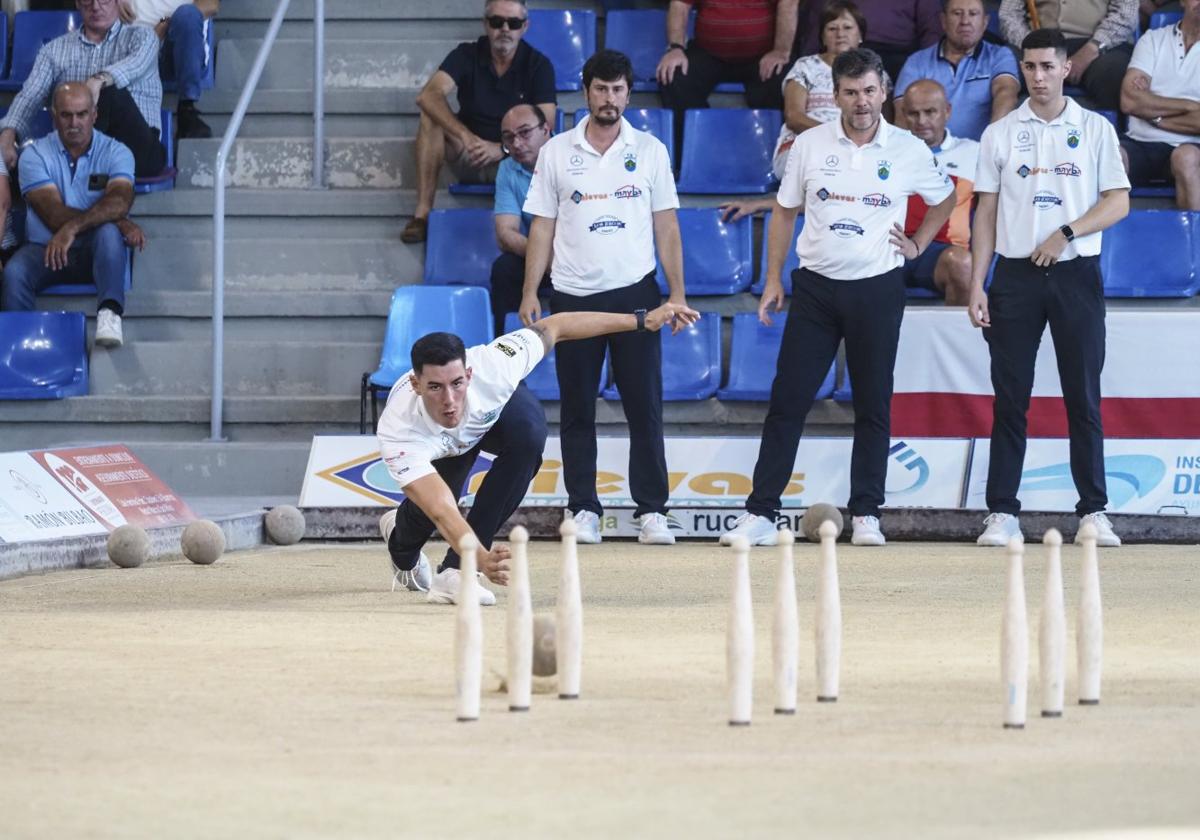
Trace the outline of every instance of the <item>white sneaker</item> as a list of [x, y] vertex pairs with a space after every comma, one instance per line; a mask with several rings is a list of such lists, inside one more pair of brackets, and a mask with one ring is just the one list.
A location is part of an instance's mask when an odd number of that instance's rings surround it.
[[582, 510], [575, 514], [573, 518], [577, 528], [576, 543], [581, 544], [599, 544], [602, 540], [598, 515], [590, 511]]
[[[395, 565], [391, 564], [393, 574], [392, 591], [394, 592], [398, 585], [402, 585], [409, 591], [418, 591], [427, 592], [430, 588], [432, 575], [430, 563], [426, 555], [422, 552], [419, 557], [417, 565], [412, 569], [407, 571], [398, 569]], [[395, 527], [398, 510], [393, 508], [381, 516], [379, 523], [380, 531], [386, 546]]]
[[721, 535], [720, 540], [721, 545], [731, 545], [734, 537], [739, 536], [745, 536], [751, 546], [773, 546], [777, 544], [778, 531], [773, 520], [747, 512], [738, 518], [731, 530]]
[[122, 321], [121, 316], [110, 309], [104, 308], [97, 311], [95, 335], [95, 345], [109, 348], [119, 348], [123, 344]]
[[886, 540], [880, 528], [879, 520], [876, 516], [852, 517], [852, 533], [851, 544], [858, 546], [882, 546], [886, 544]]
[[991, 513], [984, 520], [985, 529], [977, 539], [977, 544], [981, 546], [998, 547], [1006, 547], [1013, 537], [1023, 538], [1017, 516], [1004, 513]]
[[[1096, 512], [1080, 517], [1080, 529], [1085, 524], [1090, 523], [1095, 526], [1097, 533], [1097, 547], [1120, 547], [1122, 543], [1120, 537], [1115, 534], [1110, 520], [1104, 512]], [[1077, 532], [1074, 541], [1077, 545], [1082, 543], [1078, 531]]]
[[[427, 601], [431, 603], [442, 604], [456, 604], [461, 580], [460, 569], [448, 567], [433, 576], [431, 585], [428, 590]], [[479, 580], [479, 602], [481, 606], [493, 606], [496, 602], [495, 594], [485, 587], [483, 573], [477, 573]]]
[[675, 545], [675, 537], [670, 531], [667, 517], [659, 513], [648, 513], [640, 517], [640, 530], [638, 538], [639, 543], [655, 545]]

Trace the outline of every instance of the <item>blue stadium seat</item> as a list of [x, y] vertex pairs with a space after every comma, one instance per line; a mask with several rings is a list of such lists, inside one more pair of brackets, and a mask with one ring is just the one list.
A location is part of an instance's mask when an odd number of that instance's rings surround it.
[[1119, 129], [1119, 115], [1117, 111], [1111, 110], [1097, 110], [1096, 112], [1107, 119], [1114, 127]]
[[[63, 283], [45, 288], [39, 294], [43, 295], [64, 296], [93, 296], [97, 294], [96, 286], [90, 282], [85, 283]], [[127, 248], [125, 269], [124, 286], [126, 293], [131, 289], [132, 281], [132, 249]]]
[[140, 194], [170, 190], [174, 189], [177, 175], [174, 152], [175, 144], [174, 122], [176, 116], [168, 109], [164, 107], [161, 111], [161, 141], [166, 154], [166, 162], [164, 168], [158, 175], [146, 177], [136, 178], [134, 192]]
[[493, 319], [490, 309], [490, 296], [487, 289], [411, 285], [398, 288], [392, 296], [379, 368], [363, 374], [360, 395], [360, 432], [366, 434], [366, 411], [369, 394], [373, 431], [377, 421], [377, 395], [390, 389], [398, 378], [411, 368], [410, 353], [412, 344], [420, 337], [432, 332], [445, 331], [457, 334], [468, 347], [489, 342], [493, 339]]
[[[696, 401], [708, 399], [715, 394], [720, 383], [721, 363], [720, 314], [707, 311], [696, 324], [672, 335], [669, 329], [661, 330], [662, 348], [663, 398], [666, 401]], [[615, 383], [602, 391], [604, 398], [610, 400], [621, 399]]]
[[[659, 108], [628, 108], [622, 116], [636, 129], [650, 133], [665, 145], [673, 166], [675, 161], [674, 116], [672, 110]], [[585, 107], [576, 111], [574, 117], [574, 124], [577, 125], [589, 113]]]
[[565, 130], [565, 110], [561, 108], [556, 108], [555, 114], [554, 131], [555, 134], [562, 134]]
[[[768, 327], [759, 322], [756, 312], [734, 314], [728, 385], [717, 392], [719, 400], [736, 401], [765, 401], [769, 400], [784, 328], [787, 321], [786, 313], [772, 316], [773, 324]], [[835, 388], [836, 361], [815, 395], [815, 399], [828, 399]]]
[[[33, 116], [27, 137], [21, 138], [23, 146], [50, 133], [54, 130], [52, 115], [47, 108], [40, 108]], [[0, 117], [6, 116], [9, 110], [7, 106], [0, 106]]]
[[548, 57], [554, 66], [557, 91], [573, 91], [582, 89], [582, 69], [586, 59], [596, 52], [597, 41], [596, 28], [596, 15], [594, 11], [573, 9], [530, 9], [529, 14], [529, 26], [524, 40]]
[[[677, 211], [683, 247], [683, 256], [685, 288], [688, 295], [726, 295], [747, 291], [753, 278], [753, 249], [751, 219], [747, 217], [728, 223], [722, 221], [722, 212], [716, 208], [684, 208]], [[666, 278], [660, 262], [657, 271], [657, 279], [661, 291], [665, 294], [667, 290]]]
[[772, 157], [782, 118], [780, 111], [764, 109], [695, 109], [686, 111], [681, 173], [678, 184], [678, 192], [709, 194], [745, 194], [770, 192], [776, 184], [772, 170]]
[[[556, 373], [556, 355], [553, 347], [525, 380], [526, 384], [539, 400], [548, 401], [556, 401], [560, 399], [560, 395]], [[514, 312], [506, 314], [504, 327], [506, 332], [512, 332], [520, 329], [522, 325], [518, 314]], [[607, 356], [602, 366], [596, 389], [597, 395], [608, 380]], [[543, 317], [548, 314], [543, 312]]]
[[459, 195], [495, 196], [495, 183], [481, 184], [459, 182], [449, 185], [448, 190], [450, 194]]
[[32, 311], [28, 312], [0, 312], [0, 400], [58, 399], [86, 394], [88, 390], [88, 367], [86, 349], [85, 317], [82, 313]]
[[621, 51], [631, 59], [634, 72], [633, 91], [657, 91], [656, 68], [664, 50], [666, 23], [666, 9], [646, 9], [612, 10], [607, 13], [605, 20], [605, 48]]
[[0, 83], [0, 90], [19, 90], [31, 71], [37, 53], [45, 43], [80, 26], [80, 18], [77, 12], [57, 11], [21, 11], [14, 16], [13, 33], [12, 66], [6, 79]]
[[850, 379], [849, 368], [844, 370], [842, 383], [833, 391], [832, 398], [838, 402], [852, 402], [852, 388]]
[[491, 266], [500, 253], [495, 237], [492, 209], [471, 208], [467, 209], [433, 210], [429, 217], [424, 274], [424, 283], [432, 285], [460, 285], [489, 286]]
[[1182, 11], [1158, 11], [1151, 15], [1149, 21], [1149, 28], [1150, 30], [1173, 25], [1181, 20], [1183, 15]]
[[[215, 66], [216, 62], [215, 45], [215, 27], [211, 19], [206, 21], [204, 29], [208, 48], [208, 62], [205, 70], [205, 74], [201, 81], [201, 90], [209, 90], [215, 86]], [[163, 90], [167, 92], [175, 92], [178, 88], [177, 81], [172, 75], [161, 79]]]
[[[803, 228], [804, 222], [804, 217], [802, 213], [797, 215], [792, 237], [786, 255], [781, 277], [784, 289], [786, 294], [791, 295], [791, 272], [799, 266], [799, 260], [795, 251], [795, 243]], [[768, 230], [772, 214], [768, 211], [764, 218], [763, 235], [759, 278], [750, 290], [755, 294], [761, 295], [764, 288], [766, 279], [767, 251], [768, 242], [766, 232]]]
[[8, 15], [0, 15], [0, 81], [5, 76], [8, 68]]
[[1101, 259], [1101, 266], [1106, 297], [1190, 297], [1200, 289], [1195, 262], [1196, 215], [1185, 211], [1167, 210], [1133, 210], [1126, 218], [1104, 232]]

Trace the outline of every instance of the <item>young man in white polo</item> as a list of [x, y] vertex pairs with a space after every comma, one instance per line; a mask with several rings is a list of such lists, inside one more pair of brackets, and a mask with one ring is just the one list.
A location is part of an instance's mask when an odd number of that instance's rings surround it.
[[[666, 147], [652, 135], [636, 130], [621, 117], [629, 101], [633, 72], [629, 59], [618, 51], [602, 50], [586, 61], [582, 74], [590, 114], [571, 131], [553, 138], [541, 150], [524, 208], [533, 218], [528, 239], [521, 318], [529, 326], [541, 315], [536, 291], [548, 266], [552, 284], [550, 311], [644, 312], [657, 306], [662, 299], [656, 281], [656, 247], [667, 279], [670, 303], [685, 306], [681, 242], [676, 213], [679, 204]], [[636, 333], [566, 343], [557, 349], [563, 476], [580, 543], [600, 543], [599, 516], [604, 512], [597, 495], [595, 405], [605, 353], [609, 354], [629, 429], [629, 488], [640, 522], [640, 543], [674, 544], [665, 516], [669, 493], [663, 436], [661, 346], [659, 336]]]
[[[995, 396], [986, 497], [989, 512], [978, 544], [999, 547], [1020, 534], [1018, 493], [1026, 449], [1027, 423], [1038, 348], [1048, 323], [1054, 344], [1068, 422], [1071, 473], [1080, 497], [1076, 507], [1081, 523], [1095, 523], [1101, 546], [1121, 545], [1104, 511], [1107, 504], [1101, 413], [1101, 375], [1105, 353], [1105, 301], [1099, 262], [1102, 232], [1128, 215], [1130, 184], [1123, 169], [1117, 135], [1109, 121], [1063, 95], [1063, 84], [1071, 70], [1066, 41], [1059, 29], [1039, 29], [1024, 38], [1020, 65], [1029, 93], [1028, 101], [984, 131], [975, 183], [978, 200], [972, 235], [973, 289], [968, 310], [972, 325], [982, 328], [991, 355], [991, 375]], [[994, 253], [999, 255], [989, 291], [983, 285]]]
[[[508, 547], [492, 545], [494, 536], [519, 505], [541, 463], [547, 428], [544, 410], [522, 381], [558, 341], [585, 340], [606, 334], [641, 332], [652, 334], [669, 325], [675, 332], [700, 318], [696, 311], [669, 303], [642, 314], [568, 313], [550, 316], [526, 328], [504, 335], [487, 345], [465, 348], [460, 338], [444, 331], [423, 336], [411, 347], [413, 369], [398, 380], [391, 391], [377, 431], [383, 462], [406, 496], [404, 503], [383, 515], [379, 524], [393, 564], [393, 590], [397, 582], [412, 591], [426, 591], [430, 603], [455, 604], [460, 583], [458, 546], [466, 535], [473, 533], [481, 550], [477, 558], [480, 574], [501, 585], [507, 582]], [[464, 518], [458, 507], [458, 496], [481, 449], [496, 457], [477, 491], [470, 513]], [[435, 576], [422, 549], [436, 528], [451, 546]], [[480, 586], [480, 604], [495, 604], [495, 594]]]
[[[806, 416], [844, 338], [855, 413], [849, 504], [855, 545], [884, 545], [878, 517], [884, 494], [890, 436], [890, 405], [899, 332], [906, 299], [903, 261], [921, 256], [955, 209], [955, 189], [922, 139], [888, 124], [880, 115], [886, 96], [882, 61], [872, 50], [856, 49], [837, 56], [832, 67], [835, 96], [842, 117], [800, 134], [790, 152], [768, 231], [767, 281], [759, 306], [759, 319], [770, 325], [770, 313], [780, 311], [785, 298], [780, 275], [797, 213], [803, 209], [806, 223], [795, 245], [801, 267], [792, 273], [793, 291], [746, 512], [720, 542], [728, 544], [734, 535], [743, 535], [754, 545], [775, 545], [777, 516], [782, 493], [791, 477]], [[909, 195], [919, 194], [930, 208], [910, 239], [903, 234]]]

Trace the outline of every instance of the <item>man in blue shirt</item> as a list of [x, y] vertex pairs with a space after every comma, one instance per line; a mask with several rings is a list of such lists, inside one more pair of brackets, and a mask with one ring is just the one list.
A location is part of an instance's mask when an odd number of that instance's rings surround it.
[[896, 125], [909, 128], [900, 101], [911, 84], [923, 78], [938, 81], [946, 91], [952, 110], [948, 130], [956, 137], [979, 140], [985, 128], [1016, 108], [1019, 91], [1018, 69], [1014, 55], [1007, 47], [983, 41], [988, 19], [983, 0], [945, 0], [941, 19], [945, 34], [938, 43], [913, 53], [906, 61], [899, 75], [893, 94], [896, 101]]
[[27, 205], [27, 239], [4, 268], [0, 302], [1, 310], [33, 310], [38, 291], [63, 282], [94, 282], [99, 292], [95, 344], [106, 347], [119, 347], [122, 342], [121, 316], [123, 311], [127, 245], [144, 248], [146, 238], [139, 227], [127, 218], [133, 201], [134, 163], [130, 149], [93, 128], [98, 113], [89, 87], [82, 83], [65, 83], [56, 87], [51, 105], [56, 131], [33, 143], [21, 155], [18, 173]]
[[[517, 311], [521, 302], [528, 232], [532, 219], [523, 210], [539, 151], [552, 134], [542, 109], [531, 104], [521, 103], [510, 108], [502, 118], [500, 135], [502, 145], [508, 155], [500, 164], [497, 172], [494, 211], [495, 236], [502, 254], [493, 263], [490, 280], [492, 309], [495, 321], [495, 335], [505, 334], [504, 319], [507, 313]], [[548, 279], [544, 279], [541, 291], [549, 292]]]

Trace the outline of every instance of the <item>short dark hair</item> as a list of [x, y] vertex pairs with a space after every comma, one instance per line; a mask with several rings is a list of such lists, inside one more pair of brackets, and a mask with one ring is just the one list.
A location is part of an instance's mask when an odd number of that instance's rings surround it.
[[884, 84], [885, 72], [881, 58], [872, 50], [860, 47], [840, 54], [834, 60], [832, 67], [832, 74], [835, 93], [839, 88], [841, 78], [860, 78], [871, 72], [876, 74], [881, 84]]
[[444, 366], [456, 360], [466, 362], [466, 351], [463, 341], [455, 334], [444, 332], [434, 332], [423, 336], [414, 343], [411, 349], [411, 359], [413, 372], [419, 375], [425, 365]]
[[549, 125], [544, 111], [538, 106], [530, 102], [522, 102], [514, 105], [506, 112], [505, 116], [515, 110], [523, 108], [527, 108], [535, 115], [536, 123], [536, 127], [540, 128]]
[[[865, 40], [867, 36], [867, 20], [857, 5], [851, 0], [830, 0], [821, 12], [819, 25], [818, 36], [819, 41], [826, 25], [845, 14], [849, 14], [855, 21], [860, 31], [860, 39]], [[821, 41], [822, 47], [824, 47], [823, 41]]]
[[1060, 29], [1045, 28], [1031, 31], [1023, 40], [1021, 44], [1022, 60], [1026, 51], [1040, 49], [1053, 49], [1060, 57], [1066, 59], [1068, 52], [1066, 37]]
[[615, 50], [603, 49], [592, 55], [583, 66], [582, 75], [583, 86], [585, 90], [590, 87], [592, 80], [597, 78], [603, 81], [611, 82], [623, 77], [628, 85], [632, 90], [634, 75], [631, 61], [625, 54]]

